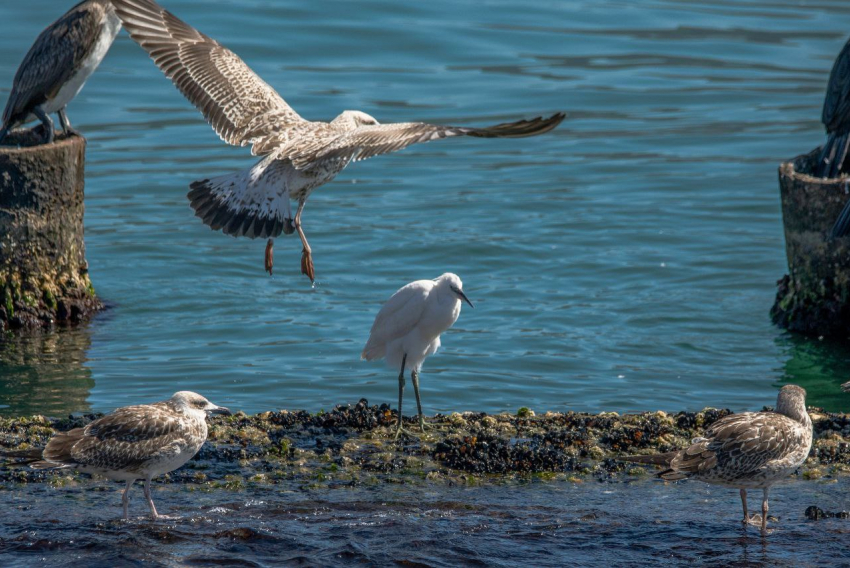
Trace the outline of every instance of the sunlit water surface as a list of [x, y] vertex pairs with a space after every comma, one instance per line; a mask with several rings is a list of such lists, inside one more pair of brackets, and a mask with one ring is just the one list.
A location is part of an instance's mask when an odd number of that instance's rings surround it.
[[[306, 118], [330, 119], [344, 109], [362, 109], [384, 122], [422, 120], [453, 124], [486, 124], [566, 110], [569, 118], [550, 135], [519, 141], [460, 139], [420, 146], [355, 165], [313, 195], [303, 217], [319, 274], [315, 290], [299, 272], [300, 245], [295, 237], [277, 239], [275, 277], [262, 272], [264, 242], [229, 238], [204, 226], [190, 210], [185, 192], [192, 181], [249, 167], [254, 161], [247, 150], [224, 145], [125, 33], [68, 112], [72, 122], [88, 136], [86, 244], [93, 282], [111, 309], [84, 329], [7, 342], [0, 353], [0, 413], [66, 413], [161, 399], [178, 389], [198, 390], [221, 404], [251, 412], [280, 407], [318, 410], [345, 401], [389, 402], [395, 398], [395, 371], [358, 359], [377, 309], [401, 284], [451, 271], [460, 274], [476, 309], [466, 309], [422, 374], [425, 411], [588, 410], [698, 409], [708, 405], [742, 409], [770, 404], [783, 382], [805, 385], [812, 404], [846, 410], [850, 399], [836, 388], [847, 379], [849, 351], [840, 345], [786, 335], [768, 321], [776, 280], [786, 272], [776, 165], [821, 143], [820, 107], [829, 70], [850, 29], [850, 8], [843, 2], [544, 1], [304, 2], [261, 0], [162, 0], [170, 9], [238, 53]], [[4, 99], [17, 65], [41, 28], [65, 9], [70, 2], [32, 0], [0, 6], [0, 80]]]

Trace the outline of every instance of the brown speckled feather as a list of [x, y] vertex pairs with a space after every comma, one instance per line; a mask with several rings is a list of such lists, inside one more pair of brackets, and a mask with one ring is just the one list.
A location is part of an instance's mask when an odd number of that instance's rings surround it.
[[[275, 91], [252, 71], [237, 55], [214, 40], [196, 30], [150, 0], [114, 0], [115, 9], [132, 38], [146, 50], [155, 63], [189, 101], [199, 109], [218, 135], [229, 144], [240, 146], [254, 144], [253, 154], [264, 155], [276, 147], [281, 138], [286, 139], [288, 131], [303, 120]], [[275, 142], [270, 145], [266, 140], [271, 137]]]
[[297, 169], [306, 169], [318, 164], [337, 160], [346, 163], [350, 161], [358, 161], [400, 150], [413, 144], [459, 136], [471, 136], [485, 138], [518, 138], [543, 134], [557, 127], [566, 118], [562, 112], [547, 118], [540, 117], [530, 120], [524, 120], [482, 128], [446, 126], [418, 122], [412, 123], [396, 123], [373, 125], [364, 125], [345, 133], [329, 132], [330, 136], [318, 137], [312, 141], [303, 143], [295, 140], [293, 149], [287, 153]]
[[175, 414], [165, 401], [157, 404], [123, 407], [84, 427], [55, 435], [46, 446], [43, 453], [44, 461], [35, 467], [53, 467], [62, 466], [95, 468], [105, 470], [124, 470], [138, 468], [151, 461], [165, 457], [178, 446], [197, 442], [197, 438], [206, 439], [206, 426], [186, 429], [186, 424], [176, 419]]

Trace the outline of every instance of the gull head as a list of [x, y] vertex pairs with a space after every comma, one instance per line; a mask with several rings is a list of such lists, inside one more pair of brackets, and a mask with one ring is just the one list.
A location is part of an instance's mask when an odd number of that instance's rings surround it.
[[805, 422], [808, 418], [806, 403], [806, 391], [801, 387], [794, 385], [787, 385], [780, 389], [775, 410], [777, 413], [782, 414], [796, 420]]
[[474, 308], [473, 304], [464, 293], [462, 281], [456, 274], [450, 273], [445, 273], [435, 280], [436, 285], [447, 290], [457, 299], [464, 301]]
[[341, 127], [345, 130], [353, 130], [361, 126], [367, 126], [378, 125], [379, 123], [376, 119], [363, 112], [354, 110], [347, 110], [342, 113], [332, 121], [333, 125]]
[[190, 391], [181, 391], [174, 394], [169, 401], [174, 407], [184, 412], [216, 414], [230, 415], [231, 413], [229, 409], [215, 405], [201, 395]]

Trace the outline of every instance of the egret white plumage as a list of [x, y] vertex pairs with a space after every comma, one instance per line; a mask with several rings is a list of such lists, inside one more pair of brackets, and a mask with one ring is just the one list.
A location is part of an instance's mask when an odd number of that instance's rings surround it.
[[402, 432], [402, 408], [406, 369], [410, 369], [417, 404], [420, 429], [424, 432], [425, 428], [419, 389], [419, 373], [424, 360], [438, 350], [441, 344], [440, 335], [451, 327], [459, 317], [462, 300], [474, 307], [464, 292], [461, 279], [456, 274], [446, 273], [434, 280], [421, 280], [410, 283], [398, 290], [384, 305], [379, 312], [371, 329], [370, 336], [361, 355], [362, 359], [370, 361], [384, 359], [390, 368], [400, 368], [399, 377], [398, 423], [395, 438]]
[[136, 480], [144, 479], [144, 493], [153, 519], [164, 517], [157, 513], [150, 493], [150, 482], [153, 478], [181, 467], [198, 452], [206, 440], [208, 431], [205, 419], [208, 414], [231, 414], [227, 408], [217, 406], [198, 394], [186, 390], [174, 394], [170, 399], [152, 404], [122, 407], [84, 427], [54, 434], [44, 449], [0, 452], [4, 457], [25, 458], [20, 464], [27, 464], [36, 469], [51, 469], [66, 468], [127, 482], [122, 497], [124, 520], [128, 519], [129, 489]]

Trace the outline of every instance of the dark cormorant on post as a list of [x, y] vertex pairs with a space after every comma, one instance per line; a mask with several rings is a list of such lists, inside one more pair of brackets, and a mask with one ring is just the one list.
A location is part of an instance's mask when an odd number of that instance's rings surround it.
[[[815, 175], [822, 178], [838, 178], [845, 169], [850, 145], [850, 40], [845, 44], [835, 61], [830, 75], [822, 112], [822, 120], [827, 132], [827, 141], [822, 150], [816, 170]], [[842, 237], [850, 233], [850, 201], [848, 201], [832, 228], [831, 239]]]
[[3, 114], [0, 130], [0, 143], [5, 138], [9, 131], [21, 124], [39, 119], [45, 131], [44, 143], [52, 143], [54, 136], [54, 126], [49, 114], [58, 113], [62, 130], [66, 135], [73, 132], [65, 112], [65, 107], [79, 92], [88, 78], [98, 66], [108, 51], [121, 27], [120, 21], [109, 0], [86, 0], [76, 5], [39, 35], [18, 69], [13, 82], [13, 87]]

